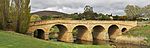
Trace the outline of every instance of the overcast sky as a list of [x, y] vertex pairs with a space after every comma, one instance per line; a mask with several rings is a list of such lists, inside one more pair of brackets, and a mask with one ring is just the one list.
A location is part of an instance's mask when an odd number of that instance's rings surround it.
[[57, 11], [67, 13], [76, 13], [74, 12], [82, 13], [84, 11], [83, 7], [84, 9], [85, 5], [89, 5], [93, 7], [94, 8], [94, 12], [108, 14], [112, 13], [114, 15], [123, 15], [125, 14], [124, 11], [125, 6], [129, 5], [127, 4], [133, 5], [137, 5], [141, 7], [143, 7], [149, 4], [150, 4], [150, 0], [31, 0], [31, 12], [41, 11], [46, 10], [53, 11]]

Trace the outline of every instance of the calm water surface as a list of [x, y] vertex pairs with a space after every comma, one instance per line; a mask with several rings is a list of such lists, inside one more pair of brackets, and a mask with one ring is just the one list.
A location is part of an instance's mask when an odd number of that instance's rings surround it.
[[[92, 42], [79, 40], [75, 40], [74, 43], [78, 44], [82, 44], [93, 45], [109, 45], [113, 47], [114, 48], [150, 48], [150, 46], [146, 45], [141, 45], [139, 44], [140, 45], [136, 44], [122, 43], [115, 43], [111, 41], [105, 41], [99, 40], [95, 40]], [[57, 39], [52, 39], [52, 41], [54, 41], [58, 42]]]

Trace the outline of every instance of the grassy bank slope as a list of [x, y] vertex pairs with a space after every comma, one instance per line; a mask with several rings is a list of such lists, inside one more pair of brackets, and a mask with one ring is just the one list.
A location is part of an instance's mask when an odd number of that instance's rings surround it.
[[0, 48], [110, 48], [110, 46], [106, 45], [83, 45], [75, 44], [67, 43], [57, 42], [47, 41], [41, 40], [28, 36], [16, 33], [12, 32], [2, 31], [0, 31]]
[[149, 44], [150, 42], [150, 26], [148, 25], [144, 26], [142, 26], [136, 27], [132, 29], [126, 33], [124, 33], [125, 35], [134, 36], [143, 37], [147, 37], [148, 39]]

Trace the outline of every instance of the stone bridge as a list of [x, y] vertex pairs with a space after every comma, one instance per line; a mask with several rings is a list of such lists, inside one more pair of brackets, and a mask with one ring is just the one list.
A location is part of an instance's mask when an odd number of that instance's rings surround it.
[[[49, 40], [49, 33], [51, 33], [50, 29], [54, 26], [57, 26], [59, 30], [58, 36], [58, 40], [60, 41], [69, 42], [74, 42], [73, 30], [77, 29], [77, 30], [76, 33], [77, 31], [76, 39], [80, 40], [89, 41], [94, 41], [95, 39], [102, 40], [111, 40], [109, 39], [114, 38], [118, 36], [122, 35], [123, 32], [125, 32], [134, 27], [137, 26], [137, 22], [135, 21], [105, 21], [89, 20], [47, 20], [45, 21], [39, 21], [30, 23], [30, 26], [27, 33], [28, 34], [41, 39]], [[38, 31], [38, 34], [35, 34], [35, 31]]]

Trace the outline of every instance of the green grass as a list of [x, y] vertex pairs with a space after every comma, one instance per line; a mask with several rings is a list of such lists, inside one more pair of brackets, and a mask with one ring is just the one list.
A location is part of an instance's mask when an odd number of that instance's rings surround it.
[[12, 32], [4, 31], [0, 31], [0, 48], [112, 48], [108, 45], [83, 45], [68, 43], [59, 42], [47, 41], [41, 40], [28, 36], [16, 33]]
[[144, 25], [146, 26], [142, 26], [136, 27], [132, 29], [126, 33], [123, 34], [131, 36], [135, 36], [138, 37], [136, 36], [141, 37], [147, 37], [149, 39], [147, 40], [150, 44], [150, 26], [148, 25]]

